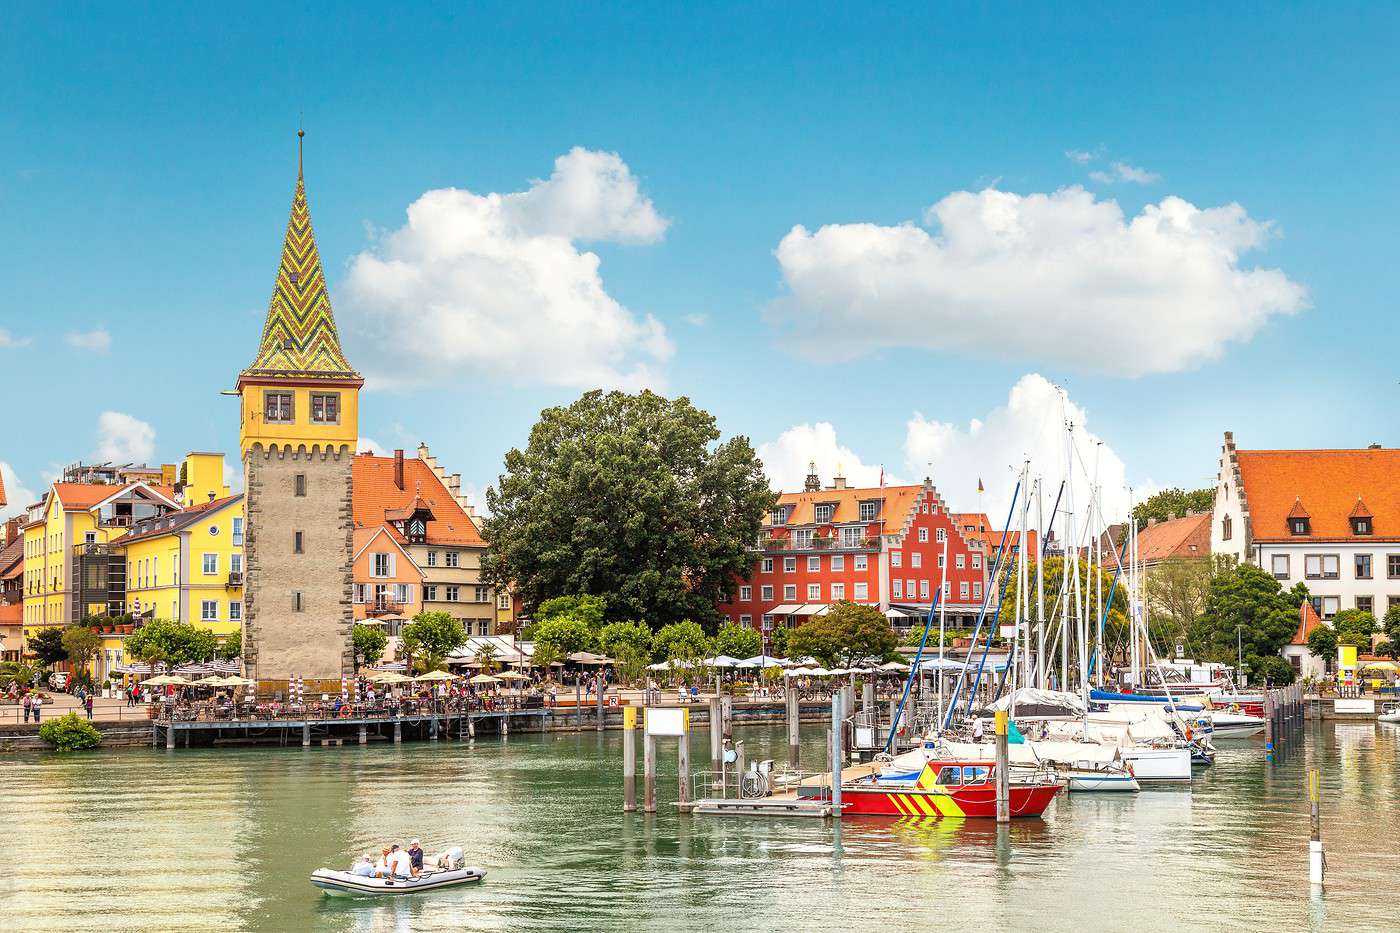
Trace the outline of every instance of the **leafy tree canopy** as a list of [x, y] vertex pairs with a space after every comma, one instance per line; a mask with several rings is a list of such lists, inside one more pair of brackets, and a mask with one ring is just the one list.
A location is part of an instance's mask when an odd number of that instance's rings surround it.
[[711, 646], [710, 640], [700, 625], [692, 621], [682, 621], [664, 626], [657, 632], [653, 640], [653, 655], [657, 661], [675, 660], [680, 661], [695, 661], [707, 656]]
[[598, 643], [602, 653], [614, 658], [619, 658], [628, 649], [650, 657], [653, 635], [650, 627], [641, 622], [629, 621], [608, 623], [601, 628], [598, 638]]
[[164, 662], [172, 668], [191, 663], [205, 662], [214, 659], [218, 646], [217, 636], [210, 630], [197, 627], [189, 623], [160, 619], [154, 619], [145, 623], [126, 639], [126, 653], [148, 663]]
[[86, 671], [88, 665], [101, 646], [102, 636], [100, 632], [85, 625], [79, 624], [68, 626], [62, 630], [62, 643], [67, 656], [76, 671]]
[[558, 652], [561, 660], [574, 652], [595, 650], [597, 646], [598, 634], [588, 623], [572, 615], [558, 615], [541, 622], [535, 627], [534, 640], [538, 650], [539, 646], [550, 646]]
[[562, 596], [548, 599], [541, 603], [535, 614], [536, 621], [545, 621], [563, 615], [570, 615], [580, 620], [593, 629], [599, 629], [604, 624], [606, 600], [601, 597], [584, 594], [575, 596]]
[[424, 672], [439, 669], [449, 654], [468, 640], [462, 623], [444, 611], [424, 611], [415, 616], [413, 621], [404, 626], [401, 636], [401, 645], [405, 653], [412, 661], [415, 668]]
[[1215, 491], [1213, 487], [1188, 491], [1175, 487], [1161, 491], [1133, 507], [1132, 517], [1139, 528], [1145, 526], [1149, 520], [1162, 521], [1183, 517], [1190, 512], [1204, 512], [1213, 510]]
[[67, 655], [67, 651], [63, 643], [63, 629], [56, 627], [47, 627], [40, 630], [26, 639], [26, 646], [45, 667], [50, 666], [65, 659]]
[[363, 666], [371, 666], [381, 660], [388, 643], [388, 637], [382, 627], [356, 624], [352, 631], [352, 644], [354, 655], [354, 663], [357, 670]]
[[560, 595], [597, 594], [606, 597], [606, 617], [612, 620], [643, 619], [655, 628], [687, 619], [717, 620], [716, 604], [730, 598], [736, 579], [749, 576], [752, 566], [751, 547], [775, 498], [748, 438], [736, 437], [722, 443], [714, 418], [683, 397], [671, 400], [645, 390], [639, 394], [591, 391], [566, 408], [547, 408], [531, 432], [526, 450], [511, 449], [497, 487], [486, 491], [491, 514], [484, 525], [490, 548], [483, 562], [483, 578], [500, 587], [512, 582], [529, 609]]
[[[1082, 597], [1087, 601], [1091, 618], [1097, 620], [1101, 613], [1099, 597], [1101, 591], [1103, 603], [1110, 607], [1106, 625], [1126, 625], [1127, 600], [1125, 587], [1120, 583], [1114, 591], [1114, 573], [1102, 567], [1095, 568], [1096, 583], [1091, 577], [1086, 560], [1076, 562]], [[1060, 591], [1065, 575], [1065, 558], [1053, 557], [1044, 560], [1044, 617], [1049, 621], [1058, 609]], [[999, 623], [1010, 624], [1015, 619], [1015, 597], [1018, 571], [1013, 569], [999, 611]], [[1030, 565], [1027, 576], [1032, 617], [1036, 616], [1034, 606], [1037, 587], [1035, 565]]]
[[892, 655], [897, 647], [897, 638], [884, 615], [877, 607], [843, 601], [834, 604], [828, 613], [793, 629], [788, 636], [788, 650], [795, 657], [811, 656], [826, 667], [848, 667], [863, 659], [872, 658], [883, 659]]
[[1367, 611], [1352, 608], [1339, 611], [1332, 619], [1332, 627], [1341, 635], [1352, 635], [1371, 636], [1377, 629], [1377, 622], [1373, 614]]
[[[1285, 592], [1272, 574], [1252, 564], [1240, 564], [1216, 575], [1212, 578], [1205, 608], [1189, 634], [1193, 653], [1204, 659], [1225, 662], [1233, 661], [1237, 652], [1237, 640], [1248, 659], [1275, 657], [1291, 639], [1298, 626], [1298, 608], [1307, 591], [1302, 585]], [[1251, 663], [1250, 670], [1257, 676], [1261, 670]]]
[[719, 629], [714, 639], [715, 653], [743, 659], [758, 655], [761, 650], [762, 640], [759, 632], [749, 625], [727, 624]]
[[234, 660], [240, 657], [242, 650], [242, 634], [239, 630], [226, 637], [220, 642], [216, 652], [218, 658], [228, 661]]
[[1312, 655], [1329, 664], [1335, 659], [1338, 643], [1338, 633], [1331, 627], [1324, 625], [1319, 625], [1308, 635], [1307, 646]]

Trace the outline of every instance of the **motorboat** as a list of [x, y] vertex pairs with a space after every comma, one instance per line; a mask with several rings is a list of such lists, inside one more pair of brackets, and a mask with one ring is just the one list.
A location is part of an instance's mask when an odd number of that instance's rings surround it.
[[[866, 815], [939, 818], [996, 818], [996, 762], [983, 759], [949, 759], [929, 759], [913, 780], [902, 767], [888, 768], [841, 782], [843, 816]], [[1049, 770], [1026, 774], [1012, 768], [1009, 773], [1009, 808], [1011, 817], [1039, 817], [1065, 785]], [[829, 788], [818, 784], [798, 787], [798, 797], [822, 797], [830, 794]]]
[[461, 848], [454, 847], [438, 857], [435, 867], [425, 867], [417, 877], [403, 878], [369, 877], [338, 869], [318, 868], [310, 876], [311, 883], [329, 896], [365, 897], [406, 895], [479, 883], [485, 878], [487, 873], [484, 869], [465, 865]]
[[1396, 702], [1388, 702], [1383, 704], [1381, 713], [1377, 717], [1377, 721], [1385, 723], [1400, 723], [1400, 703]]
[[1209, 728], [1207, 733], [1212, 740], [1249, 738], [1264, 732], [1266, 720], [1261, 716], [1215, 710], [1209, 714]]

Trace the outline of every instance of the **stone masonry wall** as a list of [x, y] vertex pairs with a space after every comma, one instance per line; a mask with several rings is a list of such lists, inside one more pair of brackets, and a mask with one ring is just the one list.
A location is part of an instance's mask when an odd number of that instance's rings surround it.
[[[247, 677], [282, 681], [296, 676], [311, 680], [336, 680], [353, 672], [351, 452], [281, 448], [267, 451], [256, 444], [245, 457], [246, 508], [243, 652]], [[295, 475], [306, 475], [306, 496], [295, 496]], [[304, 553], [294, 553], [294, 532], [303, 532]], [[302, 593], [302, 610], [294, 609], [295, 592]]]

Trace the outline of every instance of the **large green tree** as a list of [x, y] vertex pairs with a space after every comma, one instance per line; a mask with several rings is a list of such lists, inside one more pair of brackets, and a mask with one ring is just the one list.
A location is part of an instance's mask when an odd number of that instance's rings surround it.
[[791, 657], [811, 656], [826, 667], [846, 667], [865, 659], [883, 660], [895, 651], [899, 642], [886, 617], [877, 607], [844, 601], [833, 604], [827, 613], [795, 628], [789, 633], [787, 647]]
[[616, 658], [630, 650], [649, 657], [651, 651], [653, 636], [651, 629], [643, 623], [633, 621], [609, 623], [601, 627], [598, 638], [599, 647], [603, 654]]
[[1233, 662], [1240, 651], [1244, 654], [1247, 667], [1254, 672], [1270, 671], [1274, 679], [1282, 679], [1277, 665], [1262, 666], [1265, 659], [1276, 657], [1297, 630], [1299, 618], [1298, 610], [1308, 591], [1300, 584], [1292, 590], [1284, 590], [1272, 574], [1252, 564], [1241, 564], [1213, 575], [1205, 607], [1189, 634], [1190, 649], [1194, 655], [1208, 660]]
[[1163, 490], [1136, 505], [1132, 511], [1132, 517], [1139, 528], [1145, 526], [1149, 520], [1164, 521], [1185, 516], [1190, 512], [1205, 512], [1213, 509], [1215, 492], [1213, 487], [1187, 491], [1177, 487]]
[[718, 629], [714, 641], [716, 653], [740, 659], [744, 659], [758, 655], [761, 649], [762, 641], [759, 632], [749, 625], [727, 624]]
[[598, 634], [586, 621], [575, 616], [566, 614], [554, 616], [536, 625], [534, 635], [535, 646], [552, 646], [563, 659], [575, 652], [594, 650], [597, 646]]
[[711, 641], [699, 624], [689, 620], [666, 625], [658, 630], [653, 640], [653, 655], [657, 661], [670, 661], [695, 662], [708, 655], [711, 648]]
[[27, 638], [25, 646], [27, 650], [35, 656], [43, 666], [47, 667], [67, 658], [67, 651], [63, 643], [63, 629], [56, 627], [47, 627], [40, 630]]
[[218, 639], [213, 631], [197, 627], [189, 623], [162, 619], [155, 619], [145, 623], [127, 638], [125, 649], [126, 653], [148, 663], [164, 662], [173, 668], [186, 664], [209, 661], [215, 657], [218, 647]]
[[352, 631], [352, 644], [356, 671], [363, 666], [372, 666], [382, 658], [388, 643], [388, 636], [380, 626], [356, 624]]
[[1151, 610], [1151, 618], [1154, 623], [1167, 623], [1162, 633], [1173, 641], [1183, 641], [1204, 609], [1209, 594], [1212, 566], [1210, 559], [1181, 557], [1172, 557], [1147, 571], [1144, 583], [1146, 601]]
[[749, 439], [738, 436], [722, 443], [714, 418], [684, 398], [668, 399], [646, 390], [636, 395], [591, 390], [570, 406], [546, 409], [531, 432], [526, 450], [511, 449], [497, 488], [486, 491], [491, 514], [484, 525], [490, 548], [483, 562], [483, 576], [498, 587], [513, 583], [528, 610], [554, 597], [584, 594], [605, 596], [607, 617], [612, 620], [643, 619], [654, 628], [685, 619], [717, 621], [716, 603], [731, 598], [736, 579], [749, 575], [762, 519], [775, 500]]
[[76, 672], [86, 672], [89, 664], [101, 646], [103, 636], [97, 630], [86, 625], [78, 624], [65, 627], [62, 632], [62, 643], [67, 656]]
[[413, 669], [424, 672], [440, 669], [449, 654], [468, 640], [463, 623], [444, 611], [424, 611], [415, 616], [413, 621], [403, 627], [400, 644]]

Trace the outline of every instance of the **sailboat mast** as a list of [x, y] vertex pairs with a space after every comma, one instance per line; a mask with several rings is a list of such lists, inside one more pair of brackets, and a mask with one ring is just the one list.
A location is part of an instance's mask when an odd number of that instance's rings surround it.
[[1036, 590], [1036, 622], [1037, 628], [1036, 651], [1036, 686], [1041, 689], [1046, 689], [1046, 662], [1045, 657], [1046, 643], [1044, 604], [1044, 570], [1045, 528], [1043, 504], [1043, 477], [1037, 480], [1036, 492], [1038, 544], [1040, 551], [1037, 555]]

